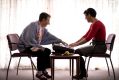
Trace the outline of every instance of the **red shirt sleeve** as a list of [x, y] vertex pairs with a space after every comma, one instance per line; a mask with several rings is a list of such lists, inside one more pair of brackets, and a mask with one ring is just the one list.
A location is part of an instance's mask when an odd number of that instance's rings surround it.
[[88, 32], [81, 38], [84, 38], [89, 34], [90, 30], [89, 28]]
[[89, 30], [86, 35], [84, 35], [85, 38], [88, 42], [90, 40], [95, 36], [99, 29], [99, 25], [95, 23], [91, 25]]

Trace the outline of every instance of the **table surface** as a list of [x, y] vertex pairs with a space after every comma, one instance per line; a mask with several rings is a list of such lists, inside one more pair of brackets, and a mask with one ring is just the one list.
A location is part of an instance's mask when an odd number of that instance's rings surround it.
[[70, 58], [68, 59], [73, 58], [79, 58], [80, 55], [78, 54], [66, 55], [59, 55], [51, 54], [50, 57], [52, 58], [56, 58], [61, 59], [59, 58], [64, 59], [66, 58], [67, 59]]

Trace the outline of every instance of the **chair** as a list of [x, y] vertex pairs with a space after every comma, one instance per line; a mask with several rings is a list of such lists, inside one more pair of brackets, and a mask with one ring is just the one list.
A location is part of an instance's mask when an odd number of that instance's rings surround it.
[[[89, 63], [91, 58], [94, 57], [98, 57], [105, 58], [108, 70], [108, 74], [110, 77], [110, 72], [108, 63], [107, 58], [109, 58], [112, 68], [113, 72], [114, 80], [116, 80], [115, 72], [114, 69], [111, 57], [111, 55], [113, 48], [114, 43], [116, 35], [114, 34], [109, 34], [109, 35], [106, 41], [107, 51], [108, 49], [109, 53], [103, 53], [99, 54], [93, 53], [95, 54], [88, 54], [84, 56], [86, 57], [85, 60], [86, 62], [86, 58], [89, 57], [87, 65], [87, 72], [88, 74]], [[85, 79], [87, 80], [87, 78]], [[95, 46], [95, 45], [94, 44], [94, 46]]]
[[34, 80], [34, 72], [33, 68], [34, 66], [36, 70], [36, 68], [33, 62], [31, 57], [35, 57], [37, 56], [33, 56], [27, 53], [23, 53], [19, 52], [18, 53], [14, 53], [12, 52], [18, 49], [18, 46], [19, 38], [18, 34], [8, 34], [7, 37], [9, 47], [10, 53], [10, 58], [7, 70], [6, 80], [8, 80], [8, 74], [10, 65], [12, 58], [19, 57], [19, 60], [17, 68], [17, 76], [18, 74], [18, 70], [21, 58], [22, 57], [28, 57], [30, 59], [32, 70], [33, 80]]

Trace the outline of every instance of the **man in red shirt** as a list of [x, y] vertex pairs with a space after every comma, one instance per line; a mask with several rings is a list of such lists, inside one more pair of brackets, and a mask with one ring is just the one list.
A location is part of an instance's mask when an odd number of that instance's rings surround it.
[[[71, 47], [75, 47], [83, 44], [91, 40], [92, 38], [92, 43], [93, 45], [86, 46], [78, 49], [74, 52], [77, 54], [80, 54], [82, 56], [87, 54], [100, 53], [105, 52], [106, 50], [105, 40], [106, 36], [106, 32], [105, 27], [103, 23], [97, 19], [96, 18], [96, 11], [92, 8], [88, 8], [88, 9], [84, 11], [84, 14], [87, 21], [92, 23], [90, 26], [90, 27], [88, 31], [82, 38], [75, 42], [69, 45]], [[82, 79], [82, 78], [87, 76], [87, 73], [86, 72], [84, 59], [81, 57], [80, 58], [80, 66], [81, 74], [79, 75], [74, 76], [74, 78], [78, 78]], [[94, 50], [94, 45], [96, 45], [95, 49]]]

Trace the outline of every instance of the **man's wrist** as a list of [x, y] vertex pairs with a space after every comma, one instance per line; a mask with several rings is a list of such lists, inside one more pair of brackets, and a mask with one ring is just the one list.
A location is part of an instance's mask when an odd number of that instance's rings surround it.
[[66, 42], [62, 41], [62, 44], [66, 46], [68, 45]]
[[77, 42], [76, 41], [75, 46], [81, 45]]

